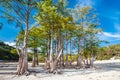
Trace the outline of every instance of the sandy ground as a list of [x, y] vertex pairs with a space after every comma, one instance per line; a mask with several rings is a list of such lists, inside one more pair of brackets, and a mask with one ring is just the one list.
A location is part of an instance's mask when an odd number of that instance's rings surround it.
[[32, 72], [29, 76], [19, 76], [11, 74], [11, 72], [15, 72], [16, 68], [17, 64], [16, 66], [17, 63], [13, 62], [15, 63], [11, 62], [12, 63], [8, 62], [10, 63], [6, 62], [7, 63], [0, 62], [0, 80], [120, 80], [120, 60], [106, 60], [102, 61], [95, 61], [95, 65], [97, 68], [98, 69], [93, 68], [95, 69], [64, 69], [58, 70], [62, 73], [60, 74], [51, 74], [47, 73], [47, 71], [43, 69], [43, 68], [39, 66], [34, 68], [30, 67], [29, 66], [29, 70], [33, 71], [37, 71], [36, 72]]

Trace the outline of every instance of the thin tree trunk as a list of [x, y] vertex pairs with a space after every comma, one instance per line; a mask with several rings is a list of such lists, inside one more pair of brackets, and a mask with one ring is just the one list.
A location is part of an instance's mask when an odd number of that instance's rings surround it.
[[36, 53], [36, 64], [38, 67], [39, 63], [38, 58], [38, 54], [36, 50], [37, 55]]
[[57, 69], [57, 64], [59, 60], [62, 53], [63, 47], [60, 47], [59, 51], [58, 49], [58, 54], [57, 54], [55, 59], [52, 64], [50, 72], [55, 73]]
[[36, 66], [35, 61], [35, 56], [36, 52], [35, 54], [35, 48], [34, 51], [32, 63], [32, 67], [35, 67]]
[[53, 34], [51, 34], [50, 41], [50, 56], [49, 61], [50, 59], [50, 69], [53, 65], [53, 37], [52, 39]]
[[81, 51], [82, 53], [81, 48], [81, 40], [79, 38], [78, 50], [78, 60], [77, 64], [81, 69], [82, 65], [82, 62]]
[[91, 67], [95, 66], [93, 64], [94, 60], [93, 53], [93, 48], [91, 52], [90, 63], [90, 67]]
[[67, 68], [69, 63], [68, 62], [68, 44], [67, 35], [67, 31], [66, 33], [66, 61], [65, 65]]
[[20, 75], [24, 74], [28, 75], [28, 63], [27, 50], [28, 34], [29, 32], [29, 20], [30, 10], [27, 11], [26, 22], [26, 28], [24, 37], [23, 46], [20, 53], [19, 58], [17, 70], [17, 74]]
[[46, 69], [50, 69], [50, 60], [49, 62], [50, 54], [50, 40], [48, 38], [48, 41], [46, 43], [46, 54], [47, 52], [46, 59], [46, 66], [45, 64]]
[[89, 59], [86, 59], [86, 66], [88, 69], [89, 65]]
[[57, 64], [59, 60], [63, 50], [63, 46], [62, 41], [60, 33], [59, 35], [58, 42], [57, 53], [56, 53], [54, 61], [52, 61], [52, 66], [50, 66], [51, 70], [50, 68], [50, 72], [55, 73], [57, 70]]
[[28, 33], [28, 29], [27, 29], [25, 34], [24, 41], [24, 45], [21, 51], [19, 56], [19, 60], [17, 70], [17, 74], [19, 75], [26, 74], [27, 76], [28, 72], [28, 64], [27, 51], [27, 41]]
[[34, 52], [32, 64], [32, 67], [34, 67], [38, 65], [38, 61], [37, 52], [37, 48], [34, 48]]
[[72, 64], [72, 47], [71, 38], [70, 41], [70, 67]]
[[66, 62], [65, 66], [68, 67], [69, 66], [68, 57], [68, 46], [67, 48], [68, 44], [68, 40], [66, 43]]
[[[61, 68], [64, 68], [66, 66], [64, 65], [64, 54], [63, 53], [61, 54]], [[63, 52], [63, 51], [62, 51]]]

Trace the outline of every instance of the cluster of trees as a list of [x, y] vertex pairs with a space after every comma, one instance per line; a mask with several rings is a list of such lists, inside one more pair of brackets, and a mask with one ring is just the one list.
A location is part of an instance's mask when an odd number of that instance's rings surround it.
[[[34, 52], [32, 66], [34, 66], [38, 65], [38, 58], [37, 51], [38, 53], [38, 48], [40, 49], [41, 53], [44, 53], [46, 57], [46, 67], [50, 72], [55, 73], [58, 67], [58, 66], [65, 67], [71, 66], [73, 60], [72, 59], [72, 55], [73, 53], [77, 53], [77, 66], [81, 68], [82, 67], [93, 67], [93, 64], [94, 58], [97, 53], [98, 47], [100, 43], [101, 42], [97, 36], [97, 35], [101, 30], [96, 27], [100, 24], [99, 23], [95, 11], [90, 6], [82, 7], [76, 6], [76, 8], [75, 9], [71, 9], [67, 8], [67, 4], [66, 4], [65, 0], [58, 0], [54, 2], [54, 0], [4, 0], [0, 0], [0, 5], [2, 8], [0, 11], [2, 14], [0, 17], [8, 19], [8, 22], [15, 22], [17, 27], [21, 27], [21, 30], [16, 40], [16, 49], [19, 56], [19, 63], [17, 69], [17, 74], [21, 75], [23, 74], [27, 74], [28, 72], [28, 62], [27, 49], [29, 48], [33, 50]], [[35, 25], [31, 27], [34, 21]]]
[[[46, 65], [47, 69], [50, 69], [50, 72], [54, 72], [57, 68], [57, 66], [59, 63], [61, 67], [67, 67], [70, 65], [71, 65], [72, 60], [68, 60], [68, 55], [71, 55], [73, 52], [78, 54], [77, 59], [77, 65], [80, 67], [88, 67], [93, 66], [93, 60], [100, 42], [99, 38], [96, 36], [99, 31], [100, 33], [100, 29], [97, 28], [98, 24], [98, 20], [96, 14], [95, 14], [93, 9], [89, 6], [81, 8], [80, 9], [77, 5], [76, 9], [70, 9], [66, 8], [66, 4], [63, 0], [59, 0], [57, 1], [59, 2], [55, 3], [51, 0], [46, 0], [37, 3], [38, 11], [37, 16], [36, 14], [35, 18], [38, 24], [40, 24], [40, 27], [33, 27], [30, 30], [30, 34], [34, 33], [33, 34], [35, 35], [29, 35], [28, 39], [32, 37], [33, 40], [31, 40], [35, 42], [31, 44], [37, 43], [37, 45], [40, 41], [40, 46], [36, 46], [42, 48], [46, 54]], [[31, 33], [31, 30], [36, 32], [32, 33], [34, 32]], [[64, 61], [64, 55], [66, 56]], [[36, 30], [34, 29], [36, 28]], [[36, 43], [35, 41], [36, 39]], [[32, 30], [33, 29], [35, 30]]]
[[98, 49], [98, 53], [96, 57], [96, 59], [101, 60], [108, 59], [112, 59], [110, 58], [114, 57], [119, 59], [120, 55], [120, 44], [115, 44], [117, 45], [111, 45], [107, 47], [101, 47]]

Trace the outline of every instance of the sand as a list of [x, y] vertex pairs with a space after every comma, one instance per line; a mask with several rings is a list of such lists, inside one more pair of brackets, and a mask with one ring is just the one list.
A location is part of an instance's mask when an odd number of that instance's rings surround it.
[[33, 71], [37, 71], [36, 72], [32, 72], [29, 76], [19, 76], [12, 74], [11, 73], [11, 72], [15, 72], [16, 68], [16, 64], [18, 63], [13, 62], [15, 63], [11, 62], [12, 63], [8, 62], [10, 63], [6, 62], [7, 63], [0, 62], [0, 80], [120, 80], [120, 60], [105, 60], [101, 61], [95, 61], [95, 67], [97, 68], [87, 69], [64, 69], [58, 70], [62, 73], [60, 74], [51, 74], [49, 73], [41, 67], [39, 66], [34, 68], [30, 67], [29, 66], [29, 70]]

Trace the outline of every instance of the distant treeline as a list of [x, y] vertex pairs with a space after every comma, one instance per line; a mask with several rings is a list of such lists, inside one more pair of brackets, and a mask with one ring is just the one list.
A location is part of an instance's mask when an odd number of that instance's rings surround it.
[[[120, 57], [120, 44], [115, 44], [117, 45], [111, 45], [107, 47], [102, 47], [97, 50], [96, 59], [99, 60], [103, 60], [112, 58], [114, 56]], [[15, 48], [6, 44], [5, 43], [0, 41], [0, 60], [18, 60], [18, 55]], [[38, 57], [39, 62], [45, 62], [45, 57], [46, 57], [45, 53], [40, 53], [39, 52]], [[75, 54], [69, 55], [68, 53], [68, 60], [72, 59], [72, 61], [77, 61], [77, 56], [79, 55]], [[28, 60], [31, 61], [32, 61], [32, 59], [33, 53], [28, 53]], [[65, 60], [65, 55], [64, 58]]]
[[18, 60], [18, 54], [16, 53], [15, 48], [4, 43], [5, 42], [0, 41], [0, 60]]
[[120, 57], [120, 44], [114, 44], [116, 45], [111, 45], [107, 47], [103, 47], [99, 48], [97, 55], [97, 59], [99, 60], [108, 59], [112, 58], [113, 56]]

